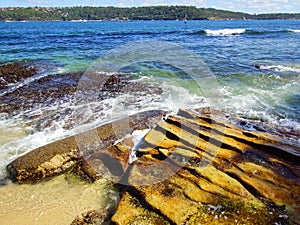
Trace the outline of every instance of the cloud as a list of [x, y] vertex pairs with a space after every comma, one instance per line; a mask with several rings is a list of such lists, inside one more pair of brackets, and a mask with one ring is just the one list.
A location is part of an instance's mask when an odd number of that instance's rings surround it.
[[130, 4], [132, 5], [141, 6], [147, 6], [164, 5], [183, 5], [203, 7], [206, 5], [206, 0], [181, 0], [183, 1], [177, 0], [179, 1], [175, 0], [143, 0], [145, 1], [134, 0], [134, 1], [132, 0]]
[[162, 0], [145, 0], [147, 1], [142, 1], [141, 3], [141, 1], [138, 3], [137, 4], [146, 6], [155, 5], [162, 4], [166, 1]]
[[255, 9], [255, 10], [267, 12], [267, 11], [272, 12], [279, 12], [284, 8], [291, 8], [291, 6], [288, 0], [266, 0], [262, 1], [256, 0], [247, 0], [245, 3], [245, 5], [251, 9]]
[[297, 7], [299, 12], [300, 2], [300, 0], [297, 4], [295, 0], [218, 0], [218, 2], [217, 7], [220, 8], [232, 10], [237, 11], [250, 12], [254, 13], [254, 12], [258, 13], [265, 12], [276, 12], [289, 11], [296, 10]]
[[206, 6], [206, 0], [183, 0], [182, 3], [184, 5], [191, 5], [195, 6], [202, 7]]
[[79, 5], [102, 6], [117, 6], [121, 7], [144, 6], [167, 5], [185, 5], [201, 7], [211, 7], [221, 9], [253, 13], [259, 13], [282, 12], [291, 12], [300, 13], [300, 0], [0, 0], [0, 5], [9, 6], [70, 6]]
[[19, 2], [27, 2], [31, 4], [40, 5], [49, 5], [53, 3], [52, 1], [42, 0], [24, 0]]

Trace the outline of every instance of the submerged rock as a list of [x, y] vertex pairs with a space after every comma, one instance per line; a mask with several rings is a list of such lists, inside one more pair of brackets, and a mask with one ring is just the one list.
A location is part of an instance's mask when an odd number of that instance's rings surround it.
[[[129, 93], [136, 96], [154, 94], [162, 94], [161, 88], [152, 86], [151, 84], [142, 83], [134, 80], [134, 74], [124, 73], [94, 73], [73, 72], [71, 73], [49, 75], [42, 77], [37, 76], [29, 82], [25, 82], [10, 90], [5, 89], [0, 95], [0, 113], [6, 113], [10, 115], [22, 114], [25, 120], [38, 119], [35, 129], [39, 131], [45, 129], [44, 125], [46, 126], [51, 122], [70, 117], [76, 108], [81, 106], [85, 107], [88, 103], [95, 102], [100, 102], [106, 99], [115, 98], [123, 94]], [[72, 127], [72, 121], [66, 121], [65, 129]], [[101, 110], [102, 105], [99, 104], [99, 108], [95, 110]], [[72, 117], [80, 116], [76, 114]], [[33, 115], [29, 112], [35, 112]]]
[[57, 101], [64, 102], [69, 101], [68, 96], [72, 95], [76, 91], [78, 83], [83, 73], [78, 72], [76, 73], [63, 74], [51, 75], [44, 77], [35, 79], [27, 84], [25, 84], [13, 91], [0, 96], [0, 100], [2, 104], [0, 106], [0, 112], [11, 113], [15, 111], [19, 111], [32, 109], [44, 106], [49, 106], [53, 105]]
[[[81, 135], [82, 142], [72, 137], [51, 144], [33, 151], [11, 163], [8, 167], [10, 173], [19, 183], [36, 181], [42, 178], [54, 175], [72, 167], [75, 172], [82, 177], [91, 181], [104, 177], [113, 181], [120, 189], [121, 197], [115, 212], [107, 214], [96, 211], [92, 211], [76, 219], [73, 224], [99, 224], [104, 221], [116, 224], [296, 224], [300, 219], [300, 160], [299, 145], [285, 140], [277, 136], [263, 132], [244, 130], [225, 122], [219, 120], [208, 113], [197, 115], [187, 111], [179, 111], [177, 115], [167, 115], [161, 121], [162, 111], [145, 112], [129, 117], [129, 126], [123, 126], [125, 120], [121, 120], [113, 125], [107, 124], [96, 129], [101, 145], [86, 132]], [[138, 144], [133, 142], [130, 135], [135, 129], [152, 128]], [[137, 160], [130, 164], [128, 160], [135, 144]], [[84, 146], [85, 151], [79, 151], [78, 144]], [[115, 134], [120, 134], [125, 138], [115, 141], [121, 137]]]
[[94, 210], [92, 210], [82, 215], [77, 217], [70, 225], [85, 225], [89, 224], [92, 225], [101, 224], [105, 224], [106, 221], [105, 221], [108, 215], [108, 214], [107, 210], [100, 211]]
[[8, 64], [0, 65], [0, 89], [6, 88], [8, 84], [16, 83], [17, 82], [21, 80], [23, 80], [36, 74], [37, 73], [37, 69], [31, 66], [23, 65], [16, 63], [10, 63]]

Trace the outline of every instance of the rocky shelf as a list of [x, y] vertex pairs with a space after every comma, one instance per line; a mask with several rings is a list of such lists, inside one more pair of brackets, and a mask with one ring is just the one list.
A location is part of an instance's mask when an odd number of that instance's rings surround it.
[[[194, 113], [181, 110], [175, 115], [166, 115], [166, 112], [156, 111], [140, 113], [105, 125], [84, 133], [64, 139], [34, 150], [10, 163], [7, 168], [12, 179], [19, 183], [34, 183], [65, 172], [73, 172], [82, 179], [92, 182], [102, 178], [110, 179], [119, 188], [120, 198], [114, 211], [93, 211], [85, 212], [73, 220], [72, 225], [85, 224], [267, 224], [297, 224], [300, 218], [300, 149], [298, 144], [285, 140], [278, 136], [264, 132], [243, 130], [227, 122], [221, 121], [211, 114]], [[145, 136], [138, 142], [134, 142], [131, 134], [135, 131], [149, 129]], [[131, 152], [135, 149], [135, 155]]]
[[0, 65], [0, 89], [6, 88], [9, 84], [15, 83], [23, 79], [33, 76], [37, 73], [37, 69], [31, 66], [27, 65], [23, 65], [16, 63], [10, 63], [6, 64]]

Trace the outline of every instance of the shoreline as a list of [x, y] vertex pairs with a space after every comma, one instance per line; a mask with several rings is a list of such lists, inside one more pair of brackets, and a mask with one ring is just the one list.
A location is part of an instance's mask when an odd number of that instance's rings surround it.
[[[195, 6], [179, 6], [171, 5], [169, 6], [159, 6], [137, 7], [115, 7], [111, 6], [105, 7], [78, 6], [68, 7], [30, 7], [26, 8], [22, 7], [4, 7], [0, 8], [0, 19], [2, 15], [3, 20], [14, 20], [15, 18], [23, 18], [21, 20], [100, 20], [155, 20], [159, 19], [166, 20], [170, 19], [173, 20], [191, 20], [195, 19], [199, 20], [214, 19], [300, 19], [300, 13], [277, 13], [255, 14], [210, 8], [198, 8]], [[21, 11], [21, 17], [15, 15], [10, 11]], [[37, 12], [41, 13], [38, 15], [35, 13]]]
[[[84, 20], [78, 19], [80, 20], [0, 20], [0, 22], [6, 23], [27, 22], [138, 22], [145, 21], [143, 22], [152, 21], [174, 21], [183, 22], [183, 20], [175, 19], [157, 19], [159, 20], [153, 19], [148, 19], [128, 20], [109, 19], [93, 20]], [[292, 19], [294, 18], [286, 19], [245, 19], [247, 20], [241, 19], [237, 19], [215, 18], [208, 18], [204, 19], [191, 19], [186, 22], [191, 21], [281, 21], [279, 20], [288, 21], [299, 21], [300, 19]]]

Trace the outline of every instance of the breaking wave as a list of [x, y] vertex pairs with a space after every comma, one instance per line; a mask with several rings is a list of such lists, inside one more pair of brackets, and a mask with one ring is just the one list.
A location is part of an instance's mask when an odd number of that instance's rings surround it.
[[254, 66], [258, 69], [267, 70], [273, 70], [279, 72], [293, 72], [300, 73], [300, 68], [288, 66], [280, 65], [256, 65]]
[[300, 33], [300, 30], [296, 29], [280, 30], [255, 30], [243, 28], [237, 29], [229, 29], [225, 28], [227, 29], [215, 29], [217, 30], [210, 29], [206, 29], [194, 32], [192, 34], [198, 35], [215, 36], [225, 36], [244, 35], [269, 35], [273, 34], [286, 33], [286, 34], [291, 33]]
[[246, 29], [228, 29], [214, 30], [206, 29], [205, 31], [204, 29], [205, 34], [209, 36], [224, 36], [235, 35], [239, 35], [246, 32]]
[[300, 33], [300, 30], [296, 30], [290, 29], [288, 30], [289, 32]]

